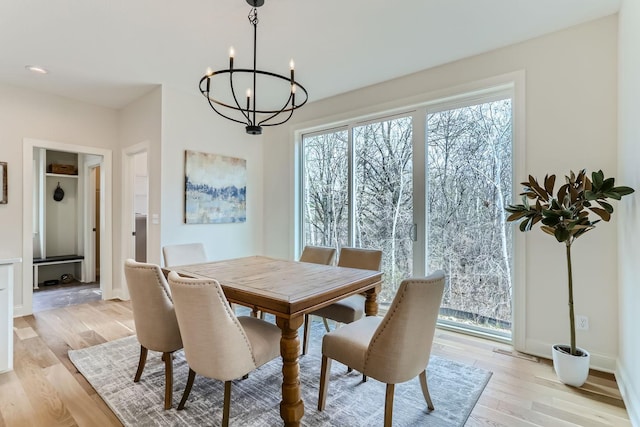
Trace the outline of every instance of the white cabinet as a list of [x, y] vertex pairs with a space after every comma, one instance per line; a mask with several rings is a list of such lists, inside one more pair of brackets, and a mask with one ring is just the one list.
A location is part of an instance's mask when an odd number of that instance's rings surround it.
[[13, 268], [14, 264], [21, 262], [21, 259], [0, 259], [0, 373], [13, 369], [13, 295], [14, 281]]

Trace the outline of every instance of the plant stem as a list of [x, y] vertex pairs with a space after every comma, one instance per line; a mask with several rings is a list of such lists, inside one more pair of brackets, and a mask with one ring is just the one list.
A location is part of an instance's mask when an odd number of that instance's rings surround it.
[[573, 292], [572, 270], [571, 255], [571, 242], [567, 240], [566, 245], [566, 254], [568, 273], [568, 293], [569, 291], [568, 300], [569, 307], [570, 327], [570, 351], [571, 355], [577, 356], [576, 342], [575, 331], [575, 318], [574, 313]]

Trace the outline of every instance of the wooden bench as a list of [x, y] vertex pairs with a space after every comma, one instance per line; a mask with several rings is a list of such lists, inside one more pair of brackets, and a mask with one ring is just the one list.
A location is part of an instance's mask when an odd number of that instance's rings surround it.
[[60, 256], [53, 256], [45, 258], [33, 258], [33, 289], [39, 289], [38, 278], [38, 270], [40, 266], [54, 265], [58, 264], [77, 263], [81, 263], [81, 270], [83, 266], [84, 256], [80, 255], [64, 255]]

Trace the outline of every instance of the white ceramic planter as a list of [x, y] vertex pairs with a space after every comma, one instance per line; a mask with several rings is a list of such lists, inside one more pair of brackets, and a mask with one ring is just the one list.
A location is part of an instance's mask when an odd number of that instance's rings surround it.
[[590, 354], [585, 350], [578, 347], [577, 350], [582, 354], [578, 356], [574, 356], [570, 354], [569, 345], [555, 344], [552, 347], [552, 353], [554, 369], [561, 382], [570, 386], [579, 387], [584, 384], [589, 374], [590, 358]]

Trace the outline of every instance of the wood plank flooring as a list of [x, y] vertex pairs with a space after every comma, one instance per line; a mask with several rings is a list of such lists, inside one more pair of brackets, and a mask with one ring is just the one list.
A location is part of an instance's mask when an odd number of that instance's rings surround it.
[[[79, 426], [121, 426], [120, 422], [68, 359], [67, 350], [81, 348], [135, 334], [130, 302], [117, 301], [97, 301], [89, 303], [39, 312], [34, 315], [14, 319], [14, 371], [0, 375], [0, 427]], [[550, 362], [514, 353], [509, 346], [438, 329], [434, 343], [433, 354], [481, 367], [493, 371], [493, 375], [467, 423], [467, 426], [631, 426], [615, 382], [611, 375], [594, 372], [582, 389], [567, 387], [557, 381]], [[385, 396], [380, 396], [381, 405]]]

